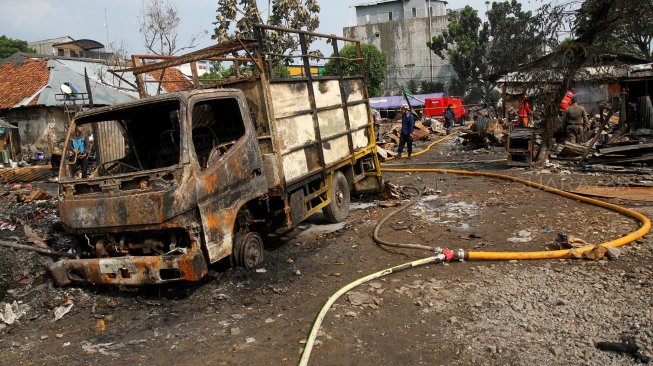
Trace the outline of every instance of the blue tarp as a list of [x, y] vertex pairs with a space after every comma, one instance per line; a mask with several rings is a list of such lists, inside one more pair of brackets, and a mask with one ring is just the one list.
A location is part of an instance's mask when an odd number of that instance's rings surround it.
[[[380, 110], [393, 109], [399, 109], [401, 105], [406, 104], [406, 99], [402, 96], [389, 96], [385, 97], [380, 97], [370, 98], [370, 107], [374, 109]], [[413, 96], [421, 101], [410, 98], [410, 103], [412, 107], [423, 107], [424, 103], [423, 104], [424, 99], [429, 98], [439, 98], [444, 96], [444, 93], [432, 93], [428, 94], [417, 94]]]

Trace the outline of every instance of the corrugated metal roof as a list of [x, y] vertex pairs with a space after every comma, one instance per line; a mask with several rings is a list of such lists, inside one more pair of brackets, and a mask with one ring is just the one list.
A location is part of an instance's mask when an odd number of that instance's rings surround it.
[[13, 125], [1, 118], [0, 119], [0, 128], [18, 128], [18, 127]]
[[[63, 105], [63, 100], [56, 95], [62, 93], [60, 87], [65, 82], [69, 82], [76, 87], [80, 93], [86, 92], [86, 88], [83, 70], [83, 64], [81, 70], [74, 70], [68, 67], [69, 62], [63, 62], [59, 60], [53, 59], [48, 61], [48, 67], [50, 70], [50, 78], [44, 90], [39, 94], [38, 105], [57, 106]], [[109, 86], [99, 83], [97, 80], [91, 79], [89, 74], [91, 90], [93, 97], [94, 103], [100, 105], [110, 105], [129, 101], [134, 99], [134, 98]], [[92, 65], [94, 63], [86, 63]]]

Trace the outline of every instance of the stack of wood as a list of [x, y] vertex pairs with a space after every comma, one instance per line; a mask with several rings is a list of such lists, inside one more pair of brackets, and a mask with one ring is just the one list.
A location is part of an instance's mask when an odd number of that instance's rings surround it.
[[[596, 148], [590, 150], [591, 155], [587, 161], [590, 164], [605, 164], [610, 165], [642, 163], [648, 163], [653, 162], [653, 130], [647, 129], [642, 129], [624, 134], [616, 133], [610, 137], [608, 142]], [[578, 157], [583, 155], [587, 149], [589, 143], [578, 144], [565, 142], [559, 153], [560, 156], [569, 157]]]
[[613, 146], [609, 145], [604, 145], [600, 148], [599, 148], [597, 156], [590, 158], [588, 162], [595, 165], [596, 163], [609, 165], [620, 164], [647, 163], [653, 162], [653, 143], [643, 143], [639, 142], [632, 144], [625, 144]]

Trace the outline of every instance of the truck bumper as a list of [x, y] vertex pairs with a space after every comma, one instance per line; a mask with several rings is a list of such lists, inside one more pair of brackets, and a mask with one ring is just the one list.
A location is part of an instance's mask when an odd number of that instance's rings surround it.
[[158, 256], [133, 256], [85, 259], [61, 260], [53, 263], [49, 266], [49, 270], [57, 285], [64, 286], [73, 283], [92, 283], [99, 284], [132, 285], [161, 284], [176, 281], [198, 281], [206, 274], [208, 270], [206, 261], [201, 251], [192, 249], [185, 252]]

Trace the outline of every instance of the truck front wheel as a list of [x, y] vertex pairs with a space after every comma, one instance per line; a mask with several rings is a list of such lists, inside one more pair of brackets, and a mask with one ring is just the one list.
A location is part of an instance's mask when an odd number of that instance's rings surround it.
[[259, 265], [263, 260], [263, 241], [260, 235], [255, 232], [247, 232], [243, 234], [237, 234], [234, 241], [233, 257], [235, 264], [243, 267], [249, 271]]
[[343, 174], [339, 170], [333, 174], [331, 202], [327, 206], [323, 208], [323, 212], [326, 218], [326, 220], [332, 223], [336, 223], [344, 221], [348, 215], [350, 200], [350, 194], [348, 182]]

